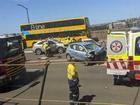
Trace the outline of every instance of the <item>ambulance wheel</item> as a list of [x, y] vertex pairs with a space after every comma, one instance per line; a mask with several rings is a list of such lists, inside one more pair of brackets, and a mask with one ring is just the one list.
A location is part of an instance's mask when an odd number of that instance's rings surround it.
[[115, 85], [119, 85], [119, 81], [118, 76], [114, 76], [113, 81], [114, 86]]

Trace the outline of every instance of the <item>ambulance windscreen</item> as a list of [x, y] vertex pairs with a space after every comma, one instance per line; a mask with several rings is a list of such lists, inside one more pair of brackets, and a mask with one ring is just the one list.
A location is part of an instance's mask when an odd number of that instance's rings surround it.
[[22, 41], [21, 43], [22, 40], [18, 37], [14, 38], [16, 37], [11, 38], [13, 37], [9, 38], [0, 39], [0, 45], [1, 43], [0, 50], [0, 58], [10, 57], [10, 56], [20, 53], [22, 50]]
[[135, 54], [136, 56], [140, 56], [140, 37], [138, 37], [136, 38], [135, 47]]

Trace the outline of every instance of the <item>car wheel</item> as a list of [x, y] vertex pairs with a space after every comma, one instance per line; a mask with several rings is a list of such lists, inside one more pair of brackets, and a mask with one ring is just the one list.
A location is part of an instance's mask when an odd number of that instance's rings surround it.
[[71, 56], [68, 54], [66, 55], [67, 61], [71, 61]]
[[90, 63], [86, 60], [87, 61], [84, 61], [85, 66], [88, 66], [89, 64]]
[[58, 49], [58, 53], [62, 54], [63, 52], [64, 54], [64, 48], [60, 47]]
[[35, 51], [36, 55], [41, 55], [42, 53], [41, 49], [36, 49]]

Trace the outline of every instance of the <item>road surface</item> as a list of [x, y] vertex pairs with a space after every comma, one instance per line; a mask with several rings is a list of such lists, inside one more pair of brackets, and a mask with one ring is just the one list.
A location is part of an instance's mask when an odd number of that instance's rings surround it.
[[[131, 86], [124, 83], [120, 84], [122, 85], [114, 86], [112, 83], [112, 76], [108, 76], [106, 73], [106, 69], [105, 65], [95, 65], [85, 66], [85, 65], [81, 63], [77, 63], [78, 70], [80, 79], [80, 83], [83, 87], [80, 87], [80, 99], [79, 97], [80, 102], [90, 102], [87, 105], [140, 105], [140, 96], [139, 94], [135, 103], [134, 102], [135, 98], [139, 88], [138, 86]], [[22, 76], [20, 79], [13, 83], [8, 86], [9, 88], [3, 90], [0, 94], [0, 99], [1, 103], [0, 105], [38, 105], [38, 101], [39, 99], [42, 81], [43, 75], [43, 65], [39, 65], [39, 66], [35, 64], [34, 66], [28, 66], [26, 67], [27, 71], [26, 75]], [[43, 98], [42, 105], [69, 105], [69, 98], [68, 84], [66, 74], [66, 70], [67, 62], [62, 62], [60, 63], [50, 64], [48, 69], [43, 96]], [[31, 53], [26, 53], [27, 60], [35, 60], [39, 58], [41, 57]], [[65, 60], [65, 54], [63, 54], [62, 57], [55, 56], [51, 59], [56, 60]], [[81, 105], [85, 105], [87, 104], [79, 104]]]

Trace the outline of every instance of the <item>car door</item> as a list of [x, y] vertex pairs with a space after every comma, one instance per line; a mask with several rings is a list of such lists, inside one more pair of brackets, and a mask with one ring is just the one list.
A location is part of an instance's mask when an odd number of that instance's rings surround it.
[[50, 47], [51, 47], [51, 52], [56, 52], [57, 51], [56, 47], [56, 43], [52, 42], [54, 41], [49, 40], [48, 42]]
[[78, 59], [84, 61], [82, 60], [86, 60], [86, 55], [87, 53], [85, 47], [84, 47], [81, 45], [77, 45], [77, 50], [76, 48], [77, 52], [77, 57]]
[[45, 41], [41, 41], [36, 43], [33, 45], [34, 50], [39, 49], [43, 52], [45, 52], [44, 47], [43, 49], [42, 45], [44, 42]]
[[67, 49], [68, 51], [67, 52], [69, 53], [71, 57], [76, 57], [74, 58], [78, 59], [77, 55], [78, 56], [77, 48], [77, 44], [74, 44], [70, 45], [71, 46]]

